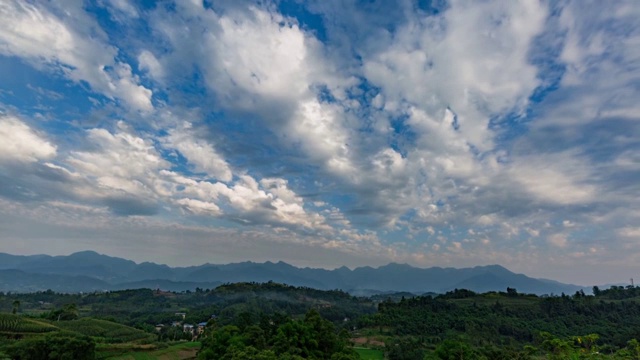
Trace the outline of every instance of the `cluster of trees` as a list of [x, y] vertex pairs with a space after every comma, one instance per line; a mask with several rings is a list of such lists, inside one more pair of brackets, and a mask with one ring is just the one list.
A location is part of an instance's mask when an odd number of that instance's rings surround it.
[[78, 311], [77, 306], [74, 302], [70, 304], [63, 305], [60, 309], [56, 309], [49, 312], [45, 312], [40, 316], [49, 320], [58, 321], [65, 321], [74, 320], [78, 319]]
[[599, 298], [604, 298], [617, 300], [633, 298], [640, 297], [640, 286], [632, 286], [630, 285], [625, 287], [621, 286], [612, 286], [608, 289], [602, 290], [597, 286], [593, 286], [593, 295]]
[[[493, 292], [478, 294], [468, 290], [455, 290], [435, 297], [427, 296], [403, 298], [399, 301], [384, 301], [379, 304], [377, 313], [360, 317], [358, 321], [358, 328], [376, 329], [379, 334], [388, 338], [385, 348], [389, 359], [519, 359], [541, 356], [551, 359], [603, 358], [640, 359], [635, 353], [635, 339], [640, 339], [640, 302], [633, 299], [640, 291], [633, 287], [612, 287], [611, 289], [597, 292], [592, 296], [579, 292], [572, 296], [565, 295], [540, 297], [529, 294], [520, 294], [513, 288], [504, 293]], [[587, 333], [592, 335], [578, 337], [574, 335]]]
[[52, 360], [92, 360], [96, 358], [95, 346], [95, 342], [92, 338], [69, 332], [57, 332], [30, 338], [26, 338], [20, 341], [16, 341], [3, 348], [4, 355], [0, 352], [0, 359], [4, 359], [3, 356], [9, 359], [18, 360], [41, 360], [45, 359]]
[[566, 296], [540, 298], [479, 295], [457, 299], [418, 297], [403, 300], [397, 303], [391, 302], [380, 303], [376, 314], [362, 316], [357, 323], [359, 328], [375, 328], [386, 329], [386, 335], [405, 336], [410, 335], [423, 337], [427, 343], [437, 343], [453, 336], [464, 334], [470, 337], [478, 345], [490, 344], [503, 345], [530, 343], [534, 341], [537, 333], [544, 331], [566, 337], [582, 333], [597, 333], [602, 335], [602, 342], [623, 347], [629, 339], [640, 337], [640, 303], [633, 301], [601, 301], [593, 297], [578, 298]]
[[212, 319], [207, 327], [206, 333], [198, 359], [209, 360], [217, 359], [224, 360], [249, 359], [272, 360], [281, 359], [358, 360], [359, 356], [349, 346], [349, 333], [345, 331], [337, 332], [335, 326], [329, 321], [322, 318], [318, 311], [312, 309], [306, 313], [304, 319], [294, 320], [285, 315], [267, 316], [263, 314], [258, 321], [253, 321], [249, 314], [239, 317], [234, 325], [217, 326]]
[[434, 360], [531, 360], [535, 359], [564, 360], [614, 359], [625, 360], [635, 360], [640, 359], [640, 343], [635, 340], [630, 340], [626, 346], [611, 354], [602, 353], [600, 348], [597, 344], [599, 337], [595, 334], [583, 336], [574, 336], [566, 338], [559, 338], [545, 332], [541, 332], [535, 345], [526, 345], [519, 350], [494, 346], [485, 346], [479, 347], [471, 345], [466, 341], [461, 339], [449, 339], [442, 342], [432, 351], [426, 351], [417, 344], [415, 339], [409, 338], [398, 343], [388, 351], [388, 359], [393, 360], [415, 359]]

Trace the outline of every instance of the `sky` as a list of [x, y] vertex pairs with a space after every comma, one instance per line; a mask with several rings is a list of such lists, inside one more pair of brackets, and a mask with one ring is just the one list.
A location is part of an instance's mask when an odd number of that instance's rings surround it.
[[285, 261], [295, 265], [327, 268], [406, 263], [419, 267], [464, 267], [497, 264], [528, 275], [581, 284], [621, 283], [640, 276], [640, 26], [639, 1], [306, 0], [258, 1], [231, 0], [181, 1], [73, 0], [41, 1], [8, 0], [0, 2], [0, 252], [19, 254], [68, 254], [86, 249], [139, 261], [152, 261], [176, 266], [247, 261]]

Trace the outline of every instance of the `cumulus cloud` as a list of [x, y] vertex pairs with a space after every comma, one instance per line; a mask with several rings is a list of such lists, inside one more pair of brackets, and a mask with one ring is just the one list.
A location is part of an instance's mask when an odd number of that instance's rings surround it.
[[0, 161], [36, 162], [35, 161], [51, 159], [56, 155], [56, 146], [52, 144], [15, 116], [0, 114]]
[[119, 122], [120, 131], [112, 133], [104, 129], [89, 129], [86, 135], [96, 149], [92, 151], [72, 151], [67, 161], [78, 172], [95, 180], [100, 187], [145, 197], [152, 196], [154, 174], [170, 165], [161, 157], [151, 142], [126, 132], [125, 123]]
[[273, 132], [290, 148], [302, 149], [310, 160], [335, 173], [352, 172], [348, 141], [349, 128], [344, 126], [344, 115], [341, 106], [318, 100], [318, 89], [325, 88], [339, 99], [346, 86], [353, 82], [352, 76], [344, 78], [336, 74], [330, 62], [326, 61], [319, 41], [301, 29], [295, 20], [282, 16], [269, 6], [261, 7], [253, 6], [243, 10], [231, 9], [220, 14], [211, 9], [184, 4], [178, 8], [178, 15], [191, 25], [191, 30], [185, 34], [179, 24], [163, 23], [160, 27], [173, 46], [173, 52], [158, 60], [166, 67], [179, 71], [184, 65], [183, 51], [196, 50], [201, 56], [188, 60], [203, 70], [207, 87], [218, 99], [219, 106], [234, 111], [249, 112], [252, 117], [258, 117], [262, 125]]
[[387, 102], [406, 103], [419, 108], [430, 121], [438, 122], [449, 108], [456, 113], [460, 137], [482, 151], [493, 149], [493, 135], [488, 127], [490, 118], [508, 111], [522, 111], [531, 92], [537, 87], [536, 68], [528, 62], [527, 55], [531, 41], [542, 29], [547, 11], [541, 3], [518, 3], [503, 1], [476, 3], [455, 0], [443, 16], [416, 16], [385, 40], [389, 43], [379, 51], [364, 52], [365, 59], [364, 68], [366, 77], [375, 84], [381, 86]]

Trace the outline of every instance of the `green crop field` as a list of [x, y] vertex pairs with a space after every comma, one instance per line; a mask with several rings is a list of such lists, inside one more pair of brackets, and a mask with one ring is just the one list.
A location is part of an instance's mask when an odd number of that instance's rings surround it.
[[355, 347], [354, 349], [359, 355], [361, 359], [366, 360], [380, 360], [384, 359], [384, 355], [382, 351], [373, 349]]
[[167, 348], [156, 350], [144, 350], [142, 349], [132, 350], [125, 352], [121, 352], [116, 355], [110, 356], [105, 353], [102, 355], [98, 354], [98, 359], [111, 360], [154, 360], [158, 359], [165, 360], [182, 360], [194, 358], [201, 345], [199, 342], [186, 342], [167, 347]]
[[92, 337], [97, 343], [116, 344], [122, 343], [141, 344], [149, 344], [154, 342], [158, 339], [156, 335], [135, 328], [105, 320], [86, 318], [68, 321], [51, 321], [43, 319], [33, 318], [5, 313], [0, 313], [0, 335], [10, 336], [30, 337], [49, 332], [64, 331]]
[[0, 313], [0, 331], [5, 331], [7, 332], [16, 330], [20, 322], [20, 318], [16, 315], [10, 314], [6, 314], [2, 313], [1, 315]]
[[47, 322], [35, 319], [25, 318], [12, 314], [6, 314], [2, 313], [0, 316], [0, 333], [42, 333], [59, 330], [58, 328], [52, 325]]
[[150, 343], [156, 340], [156, 336], [147, 332], [123, 325], [109, 321], [89, 318], [84, 318], [77, 320], [57, 322], [56, 325], [61, 329], [75, 332], [93, 337], [99, 342], [112, 343]]

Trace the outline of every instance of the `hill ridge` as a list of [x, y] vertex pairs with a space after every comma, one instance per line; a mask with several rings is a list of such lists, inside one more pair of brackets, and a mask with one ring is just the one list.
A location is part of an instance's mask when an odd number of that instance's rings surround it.
[[[60, 256], [38, 255], [26, 256], [0, 253], [0, 278], [0, 291], [24, 291], [51, 290], [73, 292], [120, 289], [124, 286], [149, 286], [154, 282], [162, 283], [163, 290], [182, 291], [197, 287], [206, 288], [222, 283], [251, 281], [258, 282], [272, 281], [321, 289], [340, 289], [357, 293], [368, 292], [403, 291], [418, 294], [428, 292], [444, 292], [463, 286], [471, 290], [504, 291], [507, 286], [516, 288], [520, 292], [541, 294], [558, 293], [570, 293], [580, 290], [580, 286], [542, 279], [537, 279], [513, 272], [501, 265], [495, 264], [463, 268], [439, 267], [420, 268], [409, 264], [391, 263], [376, 267], [364, 266], [351, 269], [345, 266], [333, 269], [298, 267], [282, 261], [275, 262], [269, 261], [261, 263], [249, 261], [226, 264], [206, 264], [184, 267], [173, 267], [148, 261], [139, 263], [125, 259], [106, 255], [90, 250]], [[80, 276], [84, 284], [74, 287], [69, 283], [70, 278]], [[22, 273], [11, 275], [7, 270], [18, 270]]]

